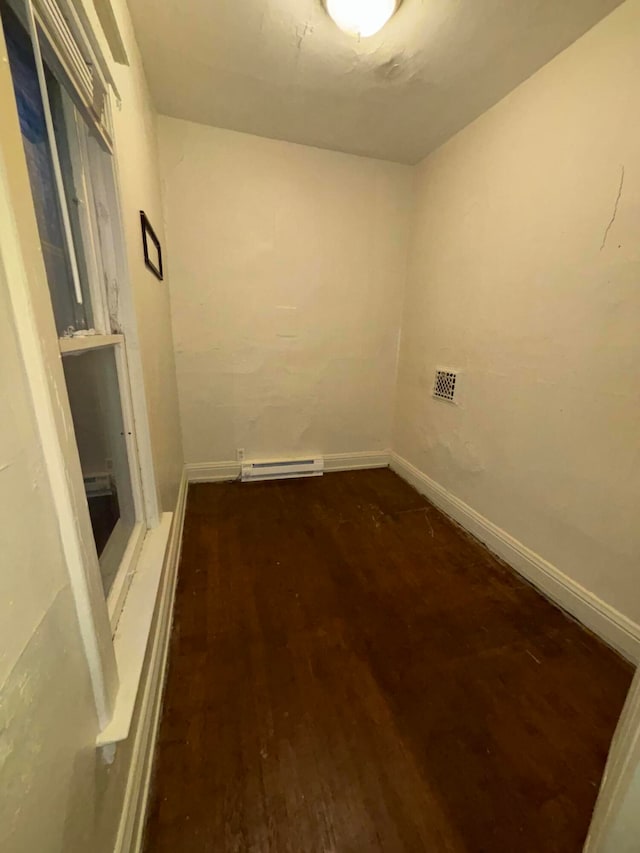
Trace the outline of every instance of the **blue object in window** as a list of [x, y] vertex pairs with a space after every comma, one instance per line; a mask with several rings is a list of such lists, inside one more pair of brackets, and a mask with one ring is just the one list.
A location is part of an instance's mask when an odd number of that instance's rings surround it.
[[55, 177], [35, 59], [31, 39], [18, 18], [5, 2], [0, 2], [0, 10], [7, 48], [37, 222], [58, 334], [62, 336], [68, 329], [76, 330], [88, 327], [84, 307], [76, 302], [67, 246], [65, 238]]

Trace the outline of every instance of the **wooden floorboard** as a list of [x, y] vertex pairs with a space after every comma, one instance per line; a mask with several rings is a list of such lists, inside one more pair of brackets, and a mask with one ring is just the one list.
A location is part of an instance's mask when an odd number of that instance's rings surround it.
[[367, 853], [405, 851], [496, 853], [579, 853], [584, 842], [611, 738], [632, 678], [632, 667], [539, 594], [388, 469], [332, 474], [316, 479], [249, 484], [203, 484], [190, 487], [170, 653], [170, 666], [158, 746], [146, 838], [146, 853]]

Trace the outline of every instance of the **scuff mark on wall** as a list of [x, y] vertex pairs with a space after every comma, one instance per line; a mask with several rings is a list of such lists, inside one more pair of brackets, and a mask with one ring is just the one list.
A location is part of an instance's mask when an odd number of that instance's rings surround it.
[[[447, 418], [443, 421], [438, 417], [437, 413], [432, 410], [425, 417], [425, 425], [420, 432], [420, 443], [423, 451], [432, 462], [440, 468], [454, 472], [457, 477], [463, 477], [476, 476], [483, 473], [488, 469], [481, 449], [476, 443], [465, 437], [460, 425]], [[459, 409], [451, 409], [449, 413], [457, 422], [460, 417]], [[434, 406], [447, 405], [435, 401]]]

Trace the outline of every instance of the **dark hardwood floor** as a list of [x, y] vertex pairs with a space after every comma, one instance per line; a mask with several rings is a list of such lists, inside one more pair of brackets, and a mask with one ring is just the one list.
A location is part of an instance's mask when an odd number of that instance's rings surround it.
[[611, 738], [633, 673], [630, 666], [526, 584], [389, 470], [331, 474], [319, 479], [250, 484], [197, 485], [190, 488], [165, 698], [146, 836], [146, 853], [343, 853], [471, 851], [475, 853], [578, 853], [584, 842]]

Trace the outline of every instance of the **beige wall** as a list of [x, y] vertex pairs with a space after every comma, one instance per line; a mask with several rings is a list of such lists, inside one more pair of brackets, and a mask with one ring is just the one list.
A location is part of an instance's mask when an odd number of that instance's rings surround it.
[[[4, 238], [0, 255], [0, 497], [1, 612], [0, 631], [0, 849], [6, 853], [111, 853], [116, 838], [139, 715], [138, 707], [129, 739], [118, 746], [114, 764], [106, 765], [94, 746], [98, 728], [93, 694], [43, 452], [22, 356], [15, 333], [16, 324], [4, 269], [12, 208], [19, 220], [23, 254], [31, 289], [23, 298], [36, 301], [38, 317], [49, 299], [29, 191], [4, 43], [0, 34], [0, 114], [3, 118], [0, 139], [0, 170], [11, 178], [12, 198], [0, 197], [0, 223]], [[116, 140], [121, 160], [121, 190], [139, 328], [145, 384], [159, 488], [165, 509], [173, 509], [182, 460], [171, 337], [168, 284], [161, 284], [142, 266], [138, 210], [145, 209], [161, 233], [162, 220], [155, 150], [155, 124], [124, 2], [115, 3], [133, 67], [115, 69], [123, 98], [122, 111], [116, 114]], [[47, 355], [58, 353], [53, 319], [38, 328]], [[51, 361], [49, 372], [61, 374], [60, 365]], [[70, 461], [70, 470], [76, 475], [77, 461]]]
[[[122, 108], [114, 111], [115, 142], [118, 159], [120, 194], [129, 266], [134, 295], [155, 472], [163, 511], [170, 511], [174, 509], [183, 464], [171, 320], [169, 281], [160, 282], [144, 265], [142, 250], [139, 210], [146, 212], [166, 252], [158, 163], [156, 116], [149, 93], [125, 0], [118, 0], [112, 4], [120, 25], [130, 63], [130, 68], [113, 64], [112, 68], [122, 99]], [[83, 0], [87, 8], [96, 19], [91, 2]]]
[[[423, 164], [417, 172], [419, 202], [412, 237], [396, 414], [395, 449], [445, 487], [632, 618], [640, 619], [637, 585], [639, 457], [639, 295], [640, 131], [637, 90], [640, 73], [640, 2], [628, 3]], [[229, 459], [241, 444], [250, 453], [369, 450], [388, 447], [410, 194], [408, 169], [162, 119], [161, 132], [169, 233], [165, 241], [172, 280], [185, 445], [191, 461]], [[105, 853], [112, 850], [123, 801], [133, 734], [108, 768], [94, 748], [97, 720], [46, 470], [8, 301], [5, 277], [0, 267], [0, 506], [0, 602], [0, 849], [5, 853]], [[145, 209], [164, 240], [159, 192], [155, 177], [155, 123], [123, 1], [116, 4], [134, 67], [116, 69], [124, 107], [115, 115], [122, 195], [156, 465], [165, 508], [172, 508], [181, 461], [172, 367], [168, 285], [155, 281], [140, 260], [138, 209]], [[440, 364], [464, 369], [461, 406], [452, 409], [429, 398], [433, 369]], [[0, 61], [0, 106], [7, 117], [8, 66]], [[613, 216], [623, 164], [626, 172], [615, 219], [603, 240]]]
[[245, 448], [247, 458], [384, 450], [390, 445], [397, 342], [405, 273], [411, 170], [407, 167], [271, 140], [161, 117], [159, 133], [181, 418], [186, 462], [235, 460], [237, 448]]
[[[640, 109], [640, 2], [630, 0], [505, 99], [429, 157], [417, 169], [417, 206], [411, 243], [398, 384], [394, 449], [427, 475], [606, 602], [640, 622], [638, 507], [640, 503], [640, 331]], [[459, 407], [432, 400], [431, 391], [436, 365], [463, 370]]]
[[[0, 600], [2, 607], [0, 629], [0, 849], [9, 853], [28, 853], [32, 851], [84, 851], [94, 818], [96, 717], [93, 695], [79, 630], [44, 461], [13, 325], [4, 272], [0, 265], [0, 399], [3, 416], [0, 420], [0, 555]], [[72, 823], [65, 825], [70, 796], [76, 796], [80, 808]]]

